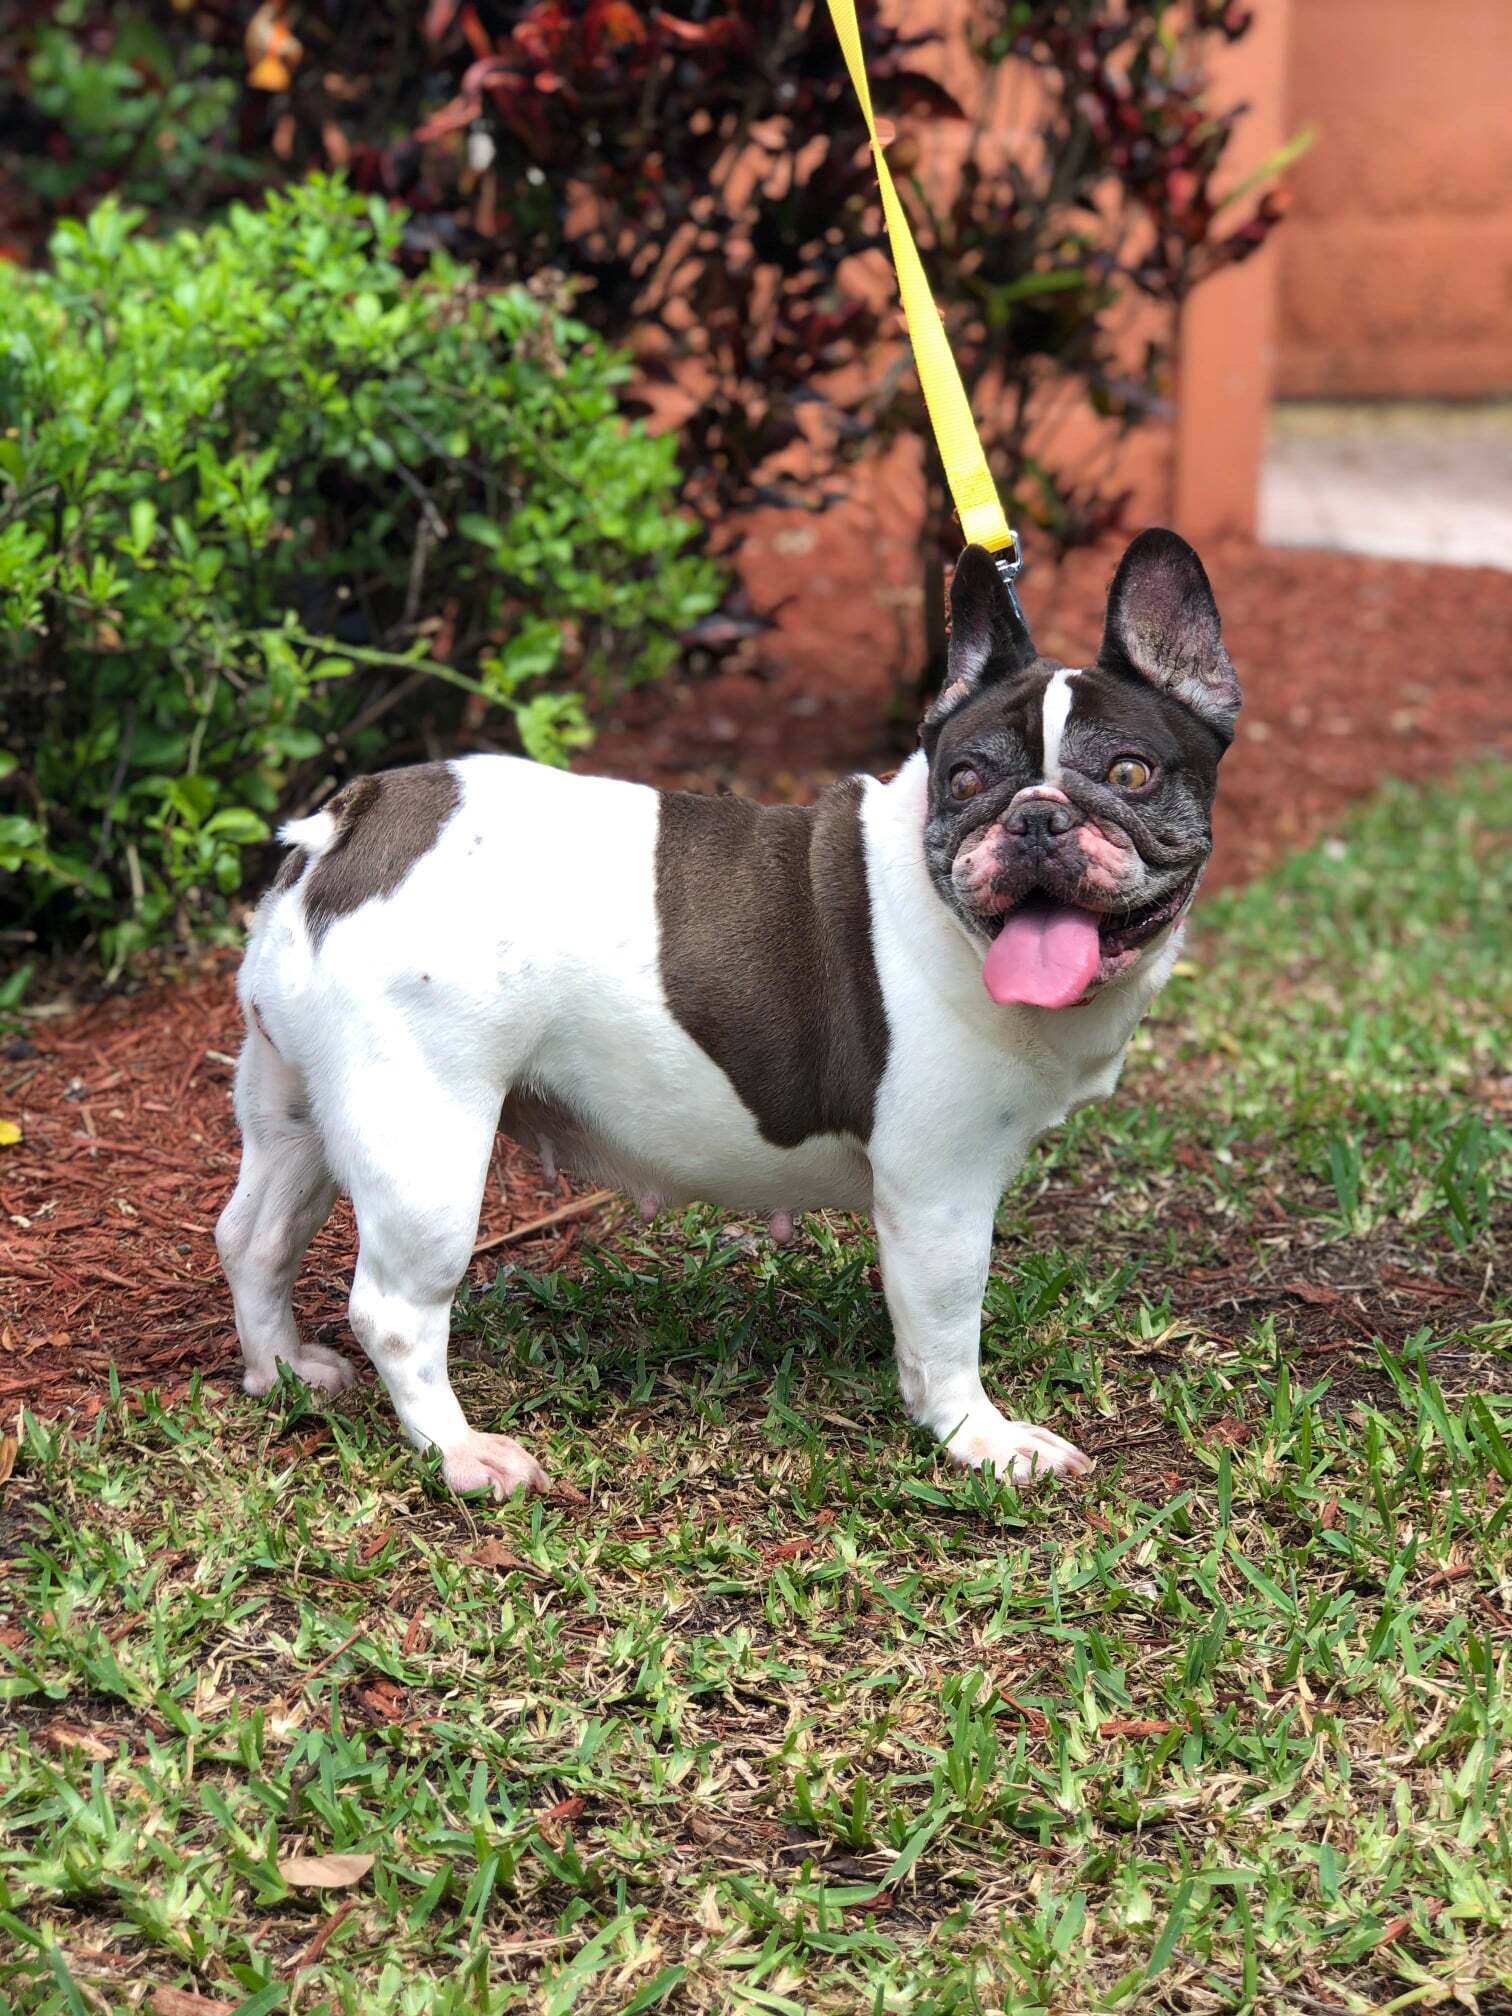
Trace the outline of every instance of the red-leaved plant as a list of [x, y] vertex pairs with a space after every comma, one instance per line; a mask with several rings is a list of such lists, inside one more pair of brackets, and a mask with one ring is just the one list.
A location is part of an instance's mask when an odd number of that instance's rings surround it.
[[[910, 373], [897, 369], [898, 318], [874, 265], [882, 224], [862, 124], [822, 0], [367, 0], [363, 6], [244, 0], [81, 0], [65, 30], [44, 0], [21, 0], [0, 43], [0, 231], [0, 246], [35, 257], [50, 217], [118, 186], [167, 218], [201, 211], [251, 183], [333, 166], [412, 210], [407, 253], [418, 260], [439, 246], [473, 262], [484, 280], [525, 279], [639, 357], [645, 395], [678, 415], [689, 495], [714, 528], [757, 500], [821, 506], [844, 465], [924, 420]], [[1249, 12], [1225, 0], [981, 0], [953, 11], [945, 2], [908, 35], [874, 8], [864, 9], [865, 48], [878, 105], [901, 129], [892, 152], [998, 475], [1019, 516], [1062, 544], [1093, 537], [1120, 513], [1116, 464], [1049, 468], [1033, 452], [1048, 405], [1088, 399], [1117, 434], [1164, 410], [1180, 307], [1196, 284], [1259, 247], [1279, 215], [1273, 195], [1220, 200], [1222, 162], [1241, 108], [1210, 103], [1209, 51], [1246, 33]], [[1031, 93], [1037, 145], [1017, 155], [992, 144], [1004, 80]], [[930, 125], [969, 120], [958, 172], [909, 176]], [[951, 33], [970, 38], [974, 102], [964, 105], [937, 80]], [[938, 494], [922, 534], [926, 559], [955, 540]], [[1125, 330], [1131, 304], [1154, 303], [1153, 331], [1131, 359]]]

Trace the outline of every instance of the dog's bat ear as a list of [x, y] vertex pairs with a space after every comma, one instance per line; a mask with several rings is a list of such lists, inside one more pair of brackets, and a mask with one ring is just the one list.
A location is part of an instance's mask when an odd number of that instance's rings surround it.
[[1227, 740], [1231, 739], [1241, 703], [1239, 680], [1222, 641], [1220, 618], [1206, 573], [1195, 551], [1173, 531], [1156, 528], [1141, 533], [1127, 548], [1111, 584], [1100, 662], [1131, 671], [1188, 706]]
[[925, 727], [935, 728], [964, 701], [984, 686], [1033, 662], [1036, 654], [1032, 639], [987, 549], [974, 545], [965, 548], [956, 566], [950, 590], [950, 633], [946, 684], [925, 717]]

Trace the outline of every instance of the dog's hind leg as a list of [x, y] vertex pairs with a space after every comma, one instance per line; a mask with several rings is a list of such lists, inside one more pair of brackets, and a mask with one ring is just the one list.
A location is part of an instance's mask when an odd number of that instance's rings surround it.
[[501, 1100], [498, 1088], [414, 1053], [399, 1055], [390, 1039], [380, 1061], [355, 1064], [334, 1097], [321, 1094], [332, 1110], [326, 1134], [338, 1175], [351, 1191], [361, 1244], [349, 1305], [352, 1329], [386, 1386], [402, 1426], [416, 1446], [439, 1448], [445, 1480], [457, 1492], [489, 1490], [500, 1499], [519, 1487], [547, 1491], [551, 1482], [537, 1461], [513, 1438], [474, 1431], [453, 1392], [447, 1365], [451, 1305], [475, 1243], [485, 1179], [498, 1125]]
[[232, 1294], [245, 1367], [243, 1385], [247, 1393], [265, 1394], [276, 1381], [278, 1361], [286, 1362], [312, 1387], [339, 1392], [351, 1383], [355, 1369], [340, 1353], [300, 1339], [292, 1305], [293, 1283], [310, 1242], [329, 1216], [336, 1194], [301, 1075], [282, 1059], [254, 1017], [237, 1066], [235, 1104], [244, 1146], [238, 1183], [216, 1227], [216, 1242]]

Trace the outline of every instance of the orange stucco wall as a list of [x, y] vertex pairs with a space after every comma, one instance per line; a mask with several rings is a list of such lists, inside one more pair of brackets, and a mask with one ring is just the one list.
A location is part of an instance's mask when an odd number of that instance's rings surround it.
[[1475, 396], [1512, 392], [1512, 0], [1293, 0], [1287, 82], [1288, 125], [1317, 127], [1317, 143], [1293, 175], [1294, 212], [1280, 233], [1279, 390], [1283, 396]]
[[[1289, 227], [1285, 223], [1256, 256], [1209, 279], [1193, 293], [1183, 312], [1180, 334], [1176, 434], [1170, 522], [1194, 542], [1225, 532], [1254, 532], [1266, 421], [1276, 371], [1275, 302], [1279, 249]], [[1225, 182], [1236, 187], [1273, 157], [1285, 136], [1284, 103], [1289, 44], [1295, 15], [1317, 0], [1257, 0], [1251, 30], [1240, 42], [1212, 54], [1212, 91], [1216, 104], [1248, 106], [1225, 158]]]

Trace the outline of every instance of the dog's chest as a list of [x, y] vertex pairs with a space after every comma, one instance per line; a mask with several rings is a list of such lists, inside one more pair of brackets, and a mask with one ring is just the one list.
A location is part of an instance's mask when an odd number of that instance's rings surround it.
[[878, 1166], [905, 1178], [916, 1167], [921, 1181], [1007, 1187], [1031, 1146], [1082, 1106], [1109, 1095], [1116, 1087], [1128, 1039], [1123, 1029], [1096, 1032], [1092, 1045], [1050, 1046], [1032, 1028], [988, 1040], [969, 1028], [957, 1028], [943, 1041], [937, 1028], [924, 1032], [899, 1015], [893, 1066], [884, 1085], [870, 1150]]

